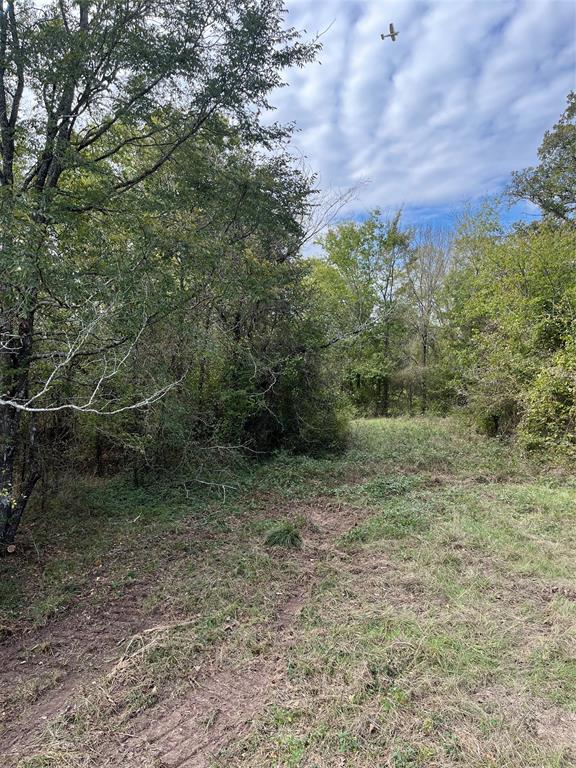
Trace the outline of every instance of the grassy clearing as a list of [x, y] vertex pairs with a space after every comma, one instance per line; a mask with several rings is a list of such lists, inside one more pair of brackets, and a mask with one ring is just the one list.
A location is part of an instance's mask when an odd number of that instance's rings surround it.
[[[576, 764], [576, 602], [575, 598], [576, 490], [572, 481], [529, 466], [506, 446], [460, 433], [451, 422], [398, 421], [361, 423], [354, 455], [365, 465], [369, 479], [332, 488], [331, 494], [348, 503], [374, 512], [343, 536], [337, 547], [351, 556], [330, 564], [300, 615], [297, 646], [287, 660], [289, 683], [274, 707], [260, 717], [243, 744], [231, 748], [216, 765], [269, 766], [494, 766], [566, 766]], [[374, 473], [375, 462], [385, 471]]]
[[[132, 491], [116, 483], [80, 488], [66, 500], [63, 530], [54, 535], [48, 522], [30, 519], [26, 534], [39, 558], [4, 579], [3, 621], [7, 624], [54, 621], [82, 595], [98, 607], [134, 593], [136, 616], [143, 628], [123, 644], [115, 666], [52, 728], [50, 738], [20, 763], [22, 768], [98, 765], [100, 745], [137, 726], [144, 714], [219, 669], [241, 671], [258, 659], [279, 659], [252, 722], [209, 763], [213, 768], [361, 766], [365, 767], [472, 766], [476, 768], [558, 768], [576, 764], [576, 485], [569, 475], [529, 465], [506, 444], [481, 439], [450, 418], [358, 422], [349, 452], [333, 459], [280, 456], [271, 463], [244, 469], [224, 482], [236, 489], [200, 488], [188, 496], [179, 490]], [[57, 683], [43, 670], [43, 680], [28, 679], [10, 711], [18, 713]], [[281, 641], [276, 617], [295, 594], [299, 596], [288, 643]], [[322, 510], [324, 549], [316, 551], [317, 520], [310, 510]], [[306, 573], [310, 586], [301, 590], [302, 574]]]

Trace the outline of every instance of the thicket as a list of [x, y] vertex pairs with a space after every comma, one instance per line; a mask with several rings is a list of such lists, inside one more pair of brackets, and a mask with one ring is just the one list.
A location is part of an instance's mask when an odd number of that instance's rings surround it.
[[292, 129], [261, 121], [270, 91], [282, 84], [282, 70], [311, 61], [318, 46], [286, 26], [282, 0], [102, 0], [98, 3], [63, 0], [36, 5], [25, 1], [0, 4], [0, 546], [11, 551], [22, 514], [39, 483], [49, 492], [61, 471], [111, 472], [130, 467], [139, 482], [146, 472], [184, 472], [197, 465], [214, 466], [218, 453], [238, 446], [259, 456], [281, 446], [307, 451], [341, 442], [344, 428], [321, 365], [322, 335], [300, 250], [314, 205], [313, 179], [294, 166], [286, 150]]

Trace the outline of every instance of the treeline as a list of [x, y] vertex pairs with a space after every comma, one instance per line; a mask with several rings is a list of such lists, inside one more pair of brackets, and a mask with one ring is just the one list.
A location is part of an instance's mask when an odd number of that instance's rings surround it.
[[302, 245], [313, 236], [322, 212], [314, 178], [293, 164], [288, 150], [292, 128], [263, 121], [271, 91], [282, 84], [282, 71], [311, 62], [319, 46], [286, 27], [283, 0], [102, 0], [98, 3], [62, 0], [40, 4], [7, 2], [0, 8], [0, 552], [12, 551], [19, 523], [31, 497], [55, 495], [61, 475], [130, 472], [137, 484], [165, 475], [212, 477], [219, 462], [238, 451], [258, 458], [279, 448], [314, 452], [343, 446], [346, 438], [346, 416], [351, 412], [382, 415], [467, 405], [493, 434], [518, 430], [530, 447], [574, 446], [574, 103], [543, 146], [542, 165], [515, 178], [516, 194], [532, 199], [546, 214], [541, 222], [505, 232], [488, 212], [465, 221], [456, 234], [404, 227], [399, 215], [387, 221], [375, 212], [364, 223], [343, 223], [321, 237], [324, 258], [304, 258]]
[[312, 279], [320, 295], [329, 332], [342, 341], [331, 355], [332, 370], [358, 413], [375, 416], [466, 408], [473, 416], [479, 428], [491, 435], [517, 436], [525, 447], [576, 459], [576, 95], [569, 94], [567, 109], [556, 126], [545, 136], [539, 152], [540, 164], [514, 175], [508, 193], [508, 199], [528, 199], [541, 210], [533, 222], [503, 227], [498, 206], [487, 204], [464, 216], [453, 231], [418, 227], [402, 227], [400, 214], [386, 220], [376, 210], [364, 222], [346, 222], [330, 230], [320, 241], [324, 257], [314, 262]]

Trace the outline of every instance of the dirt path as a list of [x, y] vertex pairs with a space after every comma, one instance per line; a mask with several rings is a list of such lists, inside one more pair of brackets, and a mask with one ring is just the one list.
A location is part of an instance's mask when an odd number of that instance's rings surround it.
[[0, 752], [8, 758], [8, 765], [14, 764], [38, 738], [41, 730], [70, 706], [85, 687], [112, 665], [118, 654], [120, 645], [140, 628], [142, 620], [138, 606], [145, 597], [145, 591], [135, 589], [121, 599], [109, 603], [97, 609], [92, 606], [70, 612], [44, 627], [27, 631], [24, 636], [5, 641], [0, 647], [0, 717]]
[[[275, 622], [260, 629], [271, 639], [266, 653], [235, 669], [218, 665], [216, 653], [184, 695], [176, 699], [163, 700], [135, 717], [100, 748], [90, 764], [101, 766], [188, 768], [207, 768], [220, 750], [238, 738], [253, 717], [264, 710], [271, 697], [278, 698], [280, 689], [287, 686], [285, 656], [292, 643], [295, 622], [315, 581], [318, 563], [343, 553], [334, 553], [334, 541], [359, 521], [359, 510], [328, 500], [320, 499], [316, 502], [298, 506], [298, 515], [305, 520], [304, 544], [301, 551], [291, 556], [298, 566], [289, 595], [278, 608]], [[3, 647], [0, 686], [5, 704], [4, 719], [6, 723], [0, 737], [1, 750], [11, 766], [34, 751], [32, 745], [41, 743], [39, 735], [47, 723], [74, 709], [76, 702], [102, 673], [113, 669], [119, 658], [119, 646], [133, 635], [147, 631], [138, 607], [147, 594], [143, 588], [97, 611], [78, 611]], [[26, 690], [28, 684], [30, 700], [22, 714], [10, 722], [10, 689]]]
[[359, 518], [358, 509], [320, 499], [318, 503], [299, 508], [299, 514], [306, 519], [304, 548], [298, 557], [299, 567], [292, 594], [280, 608], [272, 627], [263, 628], [273, 639], [269, 651], [252, 662], [235, 670], [221, 668], [195, 682], [194, 688], [180, 701], [152, 709], [131, 723], [131, 731], [139, 735], [125, 738], [102, 763], [109, 766], [121, 764], [128, 767], [161, 765], [170, 768], [208, 768], [222, 748], [239, 738], [252, 718], [263, 711], [272, 698], [281, 699], [281, 690], [288, 688], [285, 655], [292, 645], [295, 623], [316, 578], [317, 564], [334, 555], [334, 545], [339, 536], [356, 524]]

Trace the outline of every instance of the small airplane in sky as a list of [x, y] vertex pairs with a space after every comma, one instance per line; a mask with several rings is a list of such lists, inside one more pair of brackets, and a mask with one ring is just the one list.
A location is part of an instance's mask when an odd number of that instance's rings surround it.
[[391, 38], [392, 41], [396, 41], [396, 39], [399, 33], [395, 30], [394, 25], [393, 23], [390, 23], [389, 28], [389, 34], [386, 34], [382, 33], [381, 36], [382, 41], [386, 38]]

